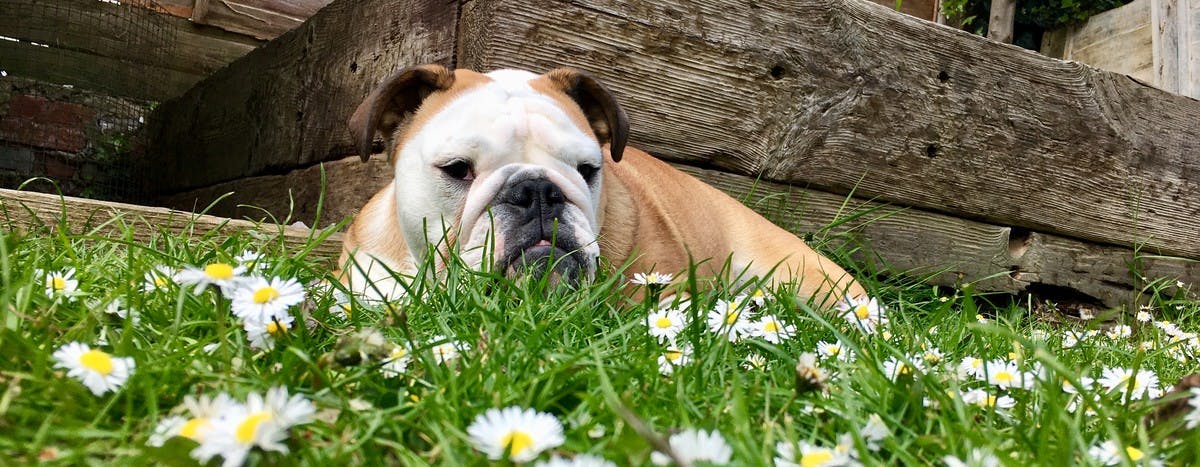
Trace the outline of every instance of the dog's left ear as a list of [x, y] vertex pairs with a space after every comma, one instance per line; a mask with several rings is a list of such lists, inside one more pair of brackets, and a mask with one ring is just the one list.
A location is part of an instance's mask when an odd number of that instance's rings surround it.
[[626, 115], [610, 91], [589, 74], [570, 68], [557, 68], [544, 75], [552, 84], [563, 92], [581, 108], [598, 140], [602, 145], [606, 143], [610, 144], [610, 153], [614, 162], [620, 162], [628, 137], [628, 123]]
[[434, 92], [447, 90], [454, 84], [455, 76], [451, 70], [439, 65], [423, 65], [406, 68], [385, 79], [359, 106], [349, 120], [349, 125], [358, 149], [361, 160], [366, 163], [372, 152], [372, 143], [377, 132], [389, 137], [409, 114], [417, 110], [425, 99]]

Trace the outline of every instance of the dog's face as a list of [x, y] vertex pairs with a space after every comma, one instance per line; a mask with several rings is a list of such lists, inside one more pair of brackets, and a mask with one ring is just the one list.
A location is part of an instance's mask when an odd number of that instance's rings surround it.
[[465, 70], [452, 72], [436, 65], [406, 69], [389, 79], [366, 100], [351, 119], [363, 154], [370, 154], [371, 139], [378, 130], [391, 137], [386, 150], [394, 165], [399, 228], [411, 252], [419, 261], [432, 251], [439, 262], [453, 248], [471, 268], [498, 271], [510, 276], [552, 270], [552, 280], [563, 279], [573, 283], [594, 273], [599, 251], [598, 242], [604, 144], [609, 144], [614, 161], [619, 159], [627, 131], [624, 114], [607, 91], [587, 75], [571, 70], [556, 70], [541, 76], [522, 71], [502, 70], [484, 75]]

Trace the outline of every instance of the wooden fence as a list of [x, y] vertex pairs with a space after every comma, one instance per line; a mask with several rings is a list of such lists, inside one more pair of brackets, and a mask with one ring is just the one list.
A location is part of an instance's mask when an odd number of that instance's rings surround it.
[[[187, 208], [233, 189], [242, 193], [239, 201], [280, 206], [290, 183], [296, 205], [311, 209], [323, 162], [328, 196], [347, 204], [333, 209], [340, 214], [359, 206], [389, 176], [383, 166], [358, 166], [344, 122], [368, 90], [397, 68], [423, 62], [487, 70], [508, 67], [542, 70], [567, 65], [590, 70], [611, 86], [630, 114], [634, 144], [761, 208], [762, 200], [787, 199], [789, 209], [775, 220], [794, 230], [812, 230], [834, 219], [844, 204], [888, 214], [868, 224], [845, 226], [875, 247], [876, 259], [897, 270], [931, 274], [938, 285], [978, 280], [984, 290], [1069, 290], [1085, 299], [1112, 305], [1135, 299], [1146, 278], [1200, 279], [1194, 259], [1200, 259], [1200, 124], [1200, 104], [1115, 74], [1050, 58], [900, 14], [864, 0], [802, 0], [768, 3], [727, 0], [682, 3], [602, 0], [563, 2], [540, 0], [337, 0], [299, 27], [220, 70], [180, 98], [161, 105], [150, 122], [155, 138], [151, 150], [165, 165], [162, 190], [175, 205]], [[309, 223], [312, 211], [292, 213]]]

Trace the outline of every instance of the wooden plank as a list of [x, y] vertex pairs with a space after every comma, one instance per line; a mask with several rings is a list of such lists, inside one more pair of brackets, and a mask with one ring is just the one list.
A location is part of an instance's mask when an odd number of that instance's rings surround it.
[[635, 143], [667, 159], [843, 193], [856, 189], [862, 196], [967, 218], [1110, 245], [1145, 245], [1146, 251], [1200, 258], [1200, 158], [1200, 104], [1115, 74], [1052, 59], [917, 20], [861, 0], [809, 0], [751, 5], [739, 0], [697, 2], [684, 9], [668, 3], [582, 0], [568, 4], [539, 0], [475, 1], [464, 6], [460, 66], [486, 69], [516, 67], [539, 70], [567, 64], [588, 68], [612, 87], [630, 114]]
[[1015, 293], [1052, 291], [1110, 307], [1135, 304], [1142, 298], [1138, 293], [1149, 279], [1200, 283], [1200, 262], [1178, 258], [1154, 257], [1125, 248], [1097, 245], [1055, 235], [972, 221], [922, 210], [893, 206], [807, 189], [797, 188], [717, 171], [675, 165], [681, 169], [728, 193], [787, 229], [800, 234], [818, 232], [840, 219], [846, 219], [857, 213], [869, 213], [832, 229], [833, 246], [847, 242], [862, 249], [854, 255], [858, 264], [917, 277], [928, 277], [931, 284], [954, 287], [971, 282], [978, 291]]
[[329, 0], [312, 0], [289, 2], [250, 0], [235, 1], [223, 0], [221, 1], [205, 1], [206, 9], [201, 12], [202, 16], [194, 12], [192, 18], [195, 22], [220, 28], [229, 31], [250, 36], [259, 39], [269, 40], [277, 37], [288, 31], [297, 27], [306, 19], [331, 1]]
[[51, 2], [36, 0], [0, 0], [0, 7], [6, 14], [0, 16], [0, 29], [4, 36], [50, 45], [55, 48], [97, 55], [103, 57], [203, 76], [215, 71], [259, 45], [258, 41], [210, 28], [198, 27], [183, 19], [155, 13], [144, 9], [92, 0], [58, 0]]
[[990, 13], [988, 27], [987, 38], [1004, 43], [1012, 43], [1016, 8], [1016, 0], [992, 0], [990, 6]]
[[457, 5], [443, 0], [343, 0], [327, 6], [301, 26], [217, 72], [179, 99], [161, 104], [148, 119], [152, 153], [165, 162], [158, 192], [178, 192], [268, 172], [279, 172], [353, 154], [353, 145], [345, 123], [363, 97], [386, 76], [403, 67], [420, 63], [453, 64]]
[[1152, 78], [1155, 85], [1164, 90], [1178, 93], [1182, 90], [1180, 80], [1182, 73], [1181, 66], [1186, 66], [1186, 61], [1181, 61], [1180, 38], [1181, 40], [1179, 0], [1149, 0], [1151, 35], [1153, 39], [1152, 50], [1153, 71]]
[[[173, 236], [187, 235], [196, 238], [212, 233], [228, 234], [235, 232], [255, 230], [270, 242], [281, 241], [294, 251], [308, 244], [311, 238], [320, 238], [321, 233], [306, 228], [253, 223], [249, 221], [208, 216], [173, 210], [99, 201], [4, 189], [0, 189], [0, 220], [6, 228], [33, 229], [47, 227], [62, 228], [71, 233], [123, 238], [128, 230], [132, 235], [131, 241], [148, 242], [165, 231]], [[332, 265], [340, 254], [342, 233], [334, 233], [315, 246], [307, 257], [320, 260], [321, 264]]]
[[145, 100], [162, 101], [181, 94], [203, 78], [199, 75], [113, 59], [71, 50], [37, 46], [29, 43], [0, 40], [0, 57], [4, 58], [0, 65], [9, 75], [104, 92], [112, 95]]
[[1082, 62], [1101, 69], [1129, 75], [1148, 83], [1156, 84], [1154, 69], [1154, 38], [1151, 19], [1152, 3], [1159, 0], [1137, 0], [1127, 5], [1097, 14], [1072, 30], [1072, 38], [1071, 53], [1065, 58]]
[[[678, 168], [726, 192], [788, 230], [801, 234], [818, 233], [838, 220], [865, 213], [862, 217], [838, 226], [828, 232], [834, 246], [848, 242], [859, 249], [854, 257], [860, 266], [929, 279], [934, 285], [953, 286], [972, 282], [978, 291], [1016, 293], [1046, 289], [1069, 290], [1089, 300], [1111, 306], [1133, 303], [1143, 282], [1129, 271], [1136, 257], [1131, 249], [1095, 245], [1044, 233], [1015, 231], [1011, 227], [981, 223], [916, 209], [891, 206], [824, 192], [757, 180], [749, 177], [676, 164]], [[321, 171], [316, 166], [278, 175], [251, 178], [164, 198], [165, 205], [187, 211], [225, 196], [210, 213], [237, 218], [298, 220], [314, 226], [317, 195], [312, 193], [321, 188]], [[323, 164], [327, 182], [320, 226], [328, 226], [354, 215], [374, 192], [391, 182], [391, 168], [380, 155], [365, 164], [353, 157]], [[1161, 258], [1142, 258], [1141, 276], [1200, 283], [1200, 262]]]
[[[204, 207], [217, 200], [222, 200], [210, 208], [210, 213], [219, 216], [254, 220], [289, 219], [286, 223], [299, 221], [311, 226], [325, 227], [336, 224], [356, 214], [372, 195], [392, 181], [392, 169], [383, 156], [376, 155], [367, 163], [363, 163], [358, 156], [323, 163], [316, 166], [293, 170], [285, 174], [251, 177], [170, 195], [158, 199], [156, 203], [169, 207], [188, 211]], [[323, 197], [319, 221], [317, 203]], [[325, 184], [322, 188], [322, 169], [325, 176]]]
[[940, 13], [939, 8], [939, 2], [936, 0], [903, 0], [899, 1], [893, 0], [870, 0], [883, 6], [895, 9], [898, 3], [899, 5], [898, 11], [912, 16], [930, 21], [935, 21]]

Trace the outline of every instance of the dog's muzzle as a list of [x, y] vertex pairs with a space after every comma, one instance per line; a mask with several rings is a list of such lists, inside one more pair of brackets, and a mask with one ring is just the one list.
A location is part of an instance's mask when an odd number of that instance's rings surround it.
[[547, 179], [540, 177], [527, 177], [511, 182], [498, 193], [493, 204], [493, 209], [504, 213], [505, 222], [501, 227], [506, 233], [505, 249], [497, 265], [499, 270], [510, 276], [549, 274], [552, 282], [565, 279], [570, 284], [578, 283], [586, 261], [579, 242], [566, 225], [562, 225], [566, 203], [565, 195], [559, 187]]

